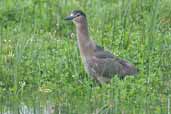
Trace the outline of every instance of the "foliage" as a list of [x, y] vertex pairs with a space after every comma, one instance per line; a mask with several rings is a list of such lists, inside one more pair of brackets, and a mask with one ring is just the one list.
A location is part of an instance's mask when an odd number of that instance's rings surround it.
[[[171, 97], [171, 69], [171, 15], [170, 0], [81, 0], [83, 1], [75, 0], [17, 0], [17, 2], [10, 0], [0, 0], [0, 44], [1, 48], [0, 55], [0, 95], [3, 96], [7, 94], [19, 96], [25, 96], [28, 91], [46, 91], [53, 96], [58, 112], [69, 114], [88, 114], [92, 113], [97, 114], [112, 113], [126, 113], [124, 114], [149, 113], [161, 114], [168, 113], [171, 109], [169, 104]], [[105, 84], [100, 87], [93, 82], [85, 72], [80, 59], [76, 41], [75, 28], [72, 23], [64, 21], [64, 17], [68, 15], [72, 9], [82, 9], [87, 15], [90, 32], [92, 38], [118, 56], [132, 62], [139, 68], [140, 72], [137, 77], [128, 77], [122, 81], [116, 77], [113, 78], [110, 84]]]

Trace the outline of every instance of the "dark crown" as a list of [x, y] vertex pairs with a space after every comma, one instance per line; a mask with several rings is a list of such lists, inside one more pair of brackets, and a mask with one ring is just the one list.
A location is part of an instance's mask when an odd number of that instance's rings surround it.
[[71, 13], [74, 15], [78, 14], [82, 15], [86, 17], [85, 13], [83, 11], [79, 10], [73, 10]]

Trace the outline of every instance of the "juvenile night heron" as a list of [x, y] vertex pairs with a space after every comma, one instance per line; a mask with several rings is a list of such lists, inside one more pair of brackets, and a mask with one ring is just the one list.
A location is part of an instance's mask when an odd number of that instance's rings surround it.
[[107, 82], [109, 82], [111, 78], [115, 75], [117, 75], [122, 78], [128, 75], [133, 75], [137, 74], [137, 70], [134, 65], [131, 64], [126, 61], [119, 58], [114, 55], [102, 47], [98, 45], [92, 40], [90, 39], [88, 29], [88, 25], [85, 13], [79, 10], [75, 10], [71, 12], [70, 16], [68, 16], [64, 19], [67, 20], [72, 20], [75, 25], [76, 25], [77, 39], [81, 57], [84, 64], [85, 69], [88, 74], [94, 79], [101, 84]]

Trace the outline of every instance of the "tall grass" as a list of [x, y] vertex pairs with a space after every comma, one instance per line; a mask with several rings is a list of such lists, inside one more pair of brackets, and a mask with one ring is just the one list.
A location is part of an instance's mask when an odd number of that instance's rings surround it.
[[[30, 94], [30, 91], [35, 92], [48, 92], [48, 94], [52, 94], [56, 107], [56, 113], [77, 114], [120, 114], [135, 114], [139, 113], [156, 114], [169, 114], [171, 111], [170, 105], [171, 93], [171, 59], [171, 15], [170, 0], [95, 0], [84, 0], [80, 1], [76, 0], [21, 0], [0, 0], [0, 44], [1, 48], [0, 55], [0, 94], [2, 98], [1, 102], [8, 96], [21, 96], [17, 99], [24, 96], [34, 96], [34, 94]], [[82, 9], [87, 15], [90, 33], [93, 39], [99, 44], [110, 50], [118, 56], [132, 62], [139, 68], [140, 72], [137, 77], [129, 77], [123, 80], [120, 80], [116, 77], [113, 78], [110, 84], [105, 84], [101, 87], [98, 87], [88, 76], [85, 72], [80, 59], [76, 41], [75, 28], [72, 23], [64, 21], [64, 17], [68, 15], [73, 9]], [[1, 110], [5, 107], [2, 102]]]

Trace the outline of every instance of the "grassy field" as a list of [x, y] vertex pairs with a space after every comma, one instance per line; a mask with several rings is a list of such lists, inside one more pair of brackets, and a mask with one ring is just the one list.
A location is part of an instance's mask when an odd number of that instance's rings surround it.
[[[35, 92], [40, 92], [37, 96], [45, 94], [49, 97], [53, 97], [56, 109], [56, 113], [65, 114], [171, 114], [171, 55], [171, 0], [81, 0], [7, 0], [1, 0], [0, 3], [0, 94], [1, 98], [0, 101], [4, 101], [7, 96], [15, 96], [19, 99], [25, 96], [29, 96], [34, 99]], [[99, 44], [111, 51], [116, 55], [133, 63], [138, 67], [140, 71], [137, 77], [129, 77], [121, 80], [117, 77], [113, 78], [110, 84], [105, 84], [100, 87], [93, 82], [85, 72], [81, 62], [77, 45], [74, 25], [70, 22], [66, 22], [64, 19], [73, 9], [82, 9], [87, 15], [91, 37]], [[0, 111], [4, 110], [7, 106], [1, 102]]]

